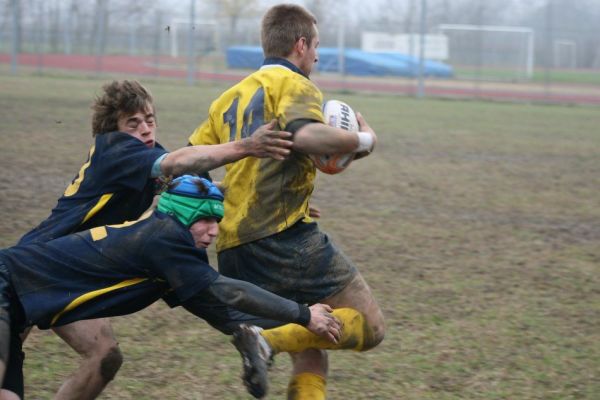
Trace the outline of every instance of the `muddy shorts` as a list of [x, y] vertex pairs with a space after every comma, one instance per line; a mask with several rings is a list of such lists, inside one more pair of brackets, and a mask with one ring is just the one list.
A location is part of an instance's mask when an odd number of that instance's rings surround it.
[[19, 323], [20, 318], [15, 318], [18, 314], [15, 313], [14, 294], [11, 287], [9, 273], [7, 268], [0, 258], [0, 318], [2, 322], [0, 325], [0, 343], [5, 343], [8, 338], [8, 344], [7, 348], [0, 349], [1, 357], [9, 359], [6, 363], [6, 370], [3, 383], [2, 388], [17, 394], [22, 399], [24, 395], [23, 364], [24, 354], [22, 351], [22, 344], [19, 332], [14, 326]]
[[313, 304], [338, 293], [347, 286], [357, 273], [357, 269], [349, 258], [333, 244], [328, 236], [319, 230], [316, 223], [299, 222], [287, 230], [262, 239], [222, 251], [218, 255], [219, 272], [225, 276], [250, 282], [279, 295], [300, 303]]

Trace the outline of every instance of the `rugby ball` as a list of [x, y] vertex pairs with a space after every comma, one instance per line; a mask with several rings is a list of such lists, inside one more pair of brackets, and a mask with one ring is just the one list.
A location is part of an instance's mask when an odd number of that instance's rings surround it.
[[[338, 100], [329, 100], [324, 103], [322, 109], [324, 117], [325, 123], [333, 127], [345, 130], [351, 132], [358, 132], [359, 128], [358, 122], [355, 114], [352, 108], [347, 104]], [[348, 167], [355, 157], [355, 153], [349, 153], [345, 154], [317, 155], [310, 156], [317, 169], [328, 174], [336, 174], [341, 172]]]

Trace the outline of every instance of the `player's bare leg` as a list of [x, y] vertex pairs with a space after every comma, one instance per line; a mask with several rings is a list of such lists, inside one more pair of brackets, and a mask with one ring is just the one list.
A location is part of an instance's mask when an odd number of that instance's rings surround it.
[[2, 389], [0, 391], [0, 400], [20, 400], [20, 397], [16, 394], [11, 391], [10, 391]]
[[346, 308], [350, 308], [355, 310], [362, 314], [365, 322], [365, 329], [362, 347], [359, 351], [366, 351], [376, 346], [384, 339], [385, 333], [385, 323], [383, 315], [372, 293], [370, 288], [359, 272], [350, 283], [341, 291], [335, 295], [319, 302], [330, 305], [333, 309]]
[[0, 311], [0, 385], [2, 384], [6, 370], [6, 365], [8, 361], [8, 356], [10, 336], [10, 330], [9, 323], [2, 319], [2, 311]]
[[[385, 332], [385, 325], [382, 313], [367, 284], [361, 275], [357, 274], [351, 282], [339, 293], [321, 301], [335, 309], [342, 308], [350, 308], [345, 316], [348, 320], [352, 320], [353, 330], [351, 334], [356, 336], [361, 343], [355, 350], [363, 351], [375, 347], [383, 340]], [[309, 349], [292, 355], [294, 369], [293, 376], [288, 386], [288, 400], [305, 399], [318, 400], [325, 399], [327, 370], [328, 364], [325, 351]], [[349, 321], [341, 321], [346, 325]], [[365, 323], [355, 323], [361, 320]]]
[[326, 397], [326, 382], [328, 367], [328, 357], [325, 350], [310, 349], [299, 353], [290, 353], [293, 365], [293, 369], [292, 376], [288, 384], [287, 395], [287, 400], [324, 400]]
[[[2, 385], [8, 361], [9, 353], [10, 331], [10, 319], [7, 312], [0, 308], [0, 386]], [[19, 396], [13, 392], [5, 389], [0, 389], [0, 400], [19, 400]]]
[[[11, 330], [10, 323], [11, 321], [9, 313], [7, 310], [8, 306], [1, 292], [0, 295], [0, 387], [2, 386], [9, 358], [9, 354], [11, 335]], [[19, 400], [19, 397], [14, 393], [8, 390], [0, 389], [0, 400]], [[4, 281], [0, 281], [0, 285], [2, 285]]]
[[78, 369], [64, 382], [55, 396], [56, 400], [79, 399], [95, 399], [114, 377], [123, 362], [123, 359], [108, 318], [80, 321], [53, 329], [59, 336], [84, 358]]

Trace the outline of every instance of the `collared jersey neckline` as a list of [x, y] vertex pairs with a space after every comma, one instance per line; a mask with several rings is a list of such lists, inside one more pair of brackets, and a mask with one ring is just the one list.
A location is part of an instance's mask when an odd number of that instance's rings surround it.
[[277, 57], [269, 57], [264, 60], [261, 69], [266, 68], [273, 66], [282, 66], [305, 77], [305, 78], [310, 79], [302, 70], [292, 63], [286, 59]]

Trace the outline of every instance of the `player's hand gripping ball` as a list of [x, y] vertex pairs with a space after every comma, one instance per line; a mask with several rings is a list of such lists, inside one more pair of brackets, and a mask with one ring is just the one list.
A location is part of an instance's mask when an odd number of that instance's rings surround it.
[[[328, 100], [323, 105], [323, 114], [325, 119], [325, 123], [333, 127], [339, 128], [351, 132], [358, 132], [359, 128], [358, 122], [354, 110], [347, 104], [338, 100]], [[336, 174], [341, 172], [348, 167], [355, 157], [355, 153], [346, 153], [348, 154], [314, 155], [310, 156], [318, 170], [328, 174]]]

